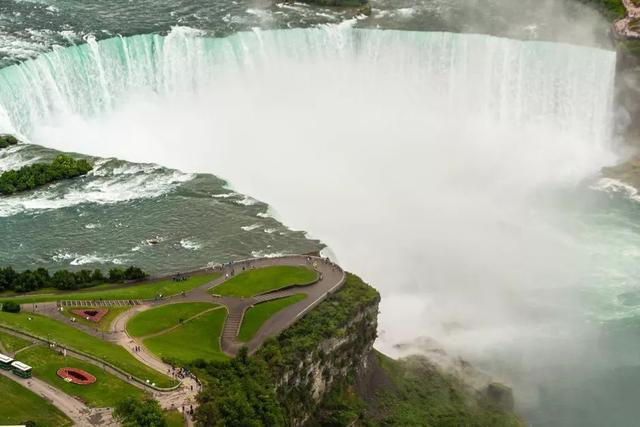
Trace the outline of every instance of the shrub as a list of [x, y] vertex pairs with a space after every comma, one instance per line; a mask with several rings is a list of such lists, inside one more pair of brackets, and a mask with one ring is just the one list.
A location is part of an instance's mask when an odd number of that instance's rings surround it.
[[17, 145], [18, 141], [16, 137], [12, 135], [4, 134], [6, 135], [0, 135], [0, 149], [5, 148], [6, 148], [12, 145]]
[[12, 313], [19, 313], [21, 308], [20, 305], [12, 301], [9, 301], [2, 304], [2, 311]]
[[116, 419], [120, 421], [123, 427], [167, 427], [160, 405], [156, 400], [148, 398], [143, 399], [127, 399], [122, 401], [117, 404], [113, 414]]

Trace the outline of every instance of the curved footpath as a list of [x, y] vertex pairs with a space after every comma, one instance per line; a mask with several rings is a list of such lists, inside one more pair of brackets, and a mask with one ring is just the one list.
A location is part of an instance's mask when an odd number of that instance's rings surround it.
[[[221, 350], [231, 356], [236, 355], [241, 347], [246, 346], [250, 353], [254, 352], [266, 339], [275, 336], [292, 325], [307, 312], [318, 304], [327, 296], [343, 284], [346, 276], [343, 270], [335, 264], [321, 258], [300, 256], [291, 256], [278, 258], [252, 260], [236, 263], [226, 269], [225, 274], [230, 269], [238, 273], [242, 272], [242, 267], [248, 268], [260, 268], [279, 265], [302, 266], [312, 268], [320, 274], [318, 280], [312, 284], [303, 286], [295, 286], [247, 298], [220, 297], [214, 296], [214, 301], [227, 307], [228, 316], [225, 322], [221, 339]], [[307, 298], [281, 310], [267, 320], [248, 343], [238, 342], [237, 338], [246, 310], [258, 303], [290, 296], [297, 294], [306, 294]], [[225, 281], [214, 285], [214, 292], [216, 287]]]
[[[323, 258], [299, 255], [274, 258], [251, 259], [227, 264], [214, 270], [222, 273], [221, 277], [181, 295], [176, 295], [160, 300], [142, 301], [114, 319], [109, 332], [104, 333], [70, 320], [58, 311], [58, 303], [53, 302], [47, 303], [25, 305], [25, 310], [51, 317], [97, 337], [119, 344], [138, 360], [153, 369], [170, 376], [174, 374], [174, 369], [152, 353], [143, 344], [142, 339], [130, 337], [125, 327], [131, 318], [143, 311], [163, 305], [184, 302], [208, 302], [220, 304], [227, 312], [220, 342], [221, 351], [232, 357], [245, 345], [253, 353], [268, 338], [275, 336], [293, 324], [345, 282], [346, 274], [340, 267]], [[238, 274], [248, 270], [279, 265], [300, 266], [311, 268], [318, 272], [318, 279], [310, 285], [292, 286], [248, 298], [224, 297], [210, 294], [211, 290]], [[107, 366], [109, 372], [137, 387], [147, 389], [160, 403], [163, 408], [184, 411], [196, 406], [195, 398], [200, 388], [199, 382], [192, 376], [182, 377], [180, 386], [173, 390], [155, 390], [118, 371]], [[48, 388], [51, 396], [57, 395], [59, 402], [46, 397], [66, 413], [79, 425], [95, 425], [108, 426], [115, 425], [109, 410], [91, 410], [73, 398], [36, 379], [32, 379], [30, 384], [35, 384], [41, 395]], [[276, 313], [263, 324], [252, 339], [246, 343], [239, 342], [237, 338], [246, 310], [258, 303], [303, 293], [308, 297]], [[68, 349], [69, 354], [103, 368], [99, 359]], [[45, 341], [20, 332], [0, 327], [8, 332], [25, 336], [32, 340]], [[187, 425], [193, 425], [191, 418], [187, 416]], [[91, 304], [88, 300], [79, 304]], [[136, 345], [141, 350], [135, 351]], [[90, 423], [84, 424], [88, 419]], [[11, 376], [16, 381], [22, 382]]]

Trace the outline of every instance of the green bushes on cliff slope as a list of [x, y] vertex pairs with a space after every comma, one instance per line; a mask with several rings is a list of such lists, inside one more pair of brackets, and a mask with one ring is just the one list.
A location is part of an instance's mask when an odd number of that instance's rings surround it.
[[69, 156], [65, 155], [58, 155], [51, 164], [37, 163], [32, 165], [24, 166], [18, 170], [13, 170], [5, 172], [0, 175], [0, 194], [9, 195], [30, 190], [61, 180], [74, 178], [88, 173], [92, 168], [91, 164], [83, 159], [76, 160]]
[[341, 387], [334, 387], [332, 392], [322, 404], [310, 426], [327, 426], [350, 425], [373, 426], [442, 427], [515, 427], [523, 425], [516, 415], [504, 408], [503, 402], [491, 398], [485, 393], [480, 393], [470, 389], [458, 379], [442, 371], [423, 356], [415, 356], [400, 360], [393, 360], [376, 351], [369, 356], [369, 367], [365, 373], [355, 381], [343, 383]]
[[4, 134], [0, 134], [0, 149], [6, 148], [12, 145], [16, 145], [18, 143], [18, 139], [16, 138], [12, 135]]
[[[315, 404], [308, 390], [303, 387], [293, 390], [282, 386], [281, 381], [284, 375], [297, 370], [301, 360], [316, 352], [321, 343], [329, 338], [339, 337], [345, 334], [344, 327], [363, 310], [372, 306], [376, 307], [380, 297], [377, 291], [352, 274], [348, 276], [345, 285], [311, 311], [299, 321], [277, 337], [266, 342], [254, 356], [248, 357], [245, 352], [230, 362], [206, 363], [202, 361], [194, 363], [191, 367], [206, 384], [205, 389], [198, 396], [199, 405], [196, 414], [197, 426], [264, 426], [275, 427], [289, 425], [293, 416], [292, 409], [301, 405], [306, 408], [312, 408]], [[362, 336], [362, 340], [372, 342], [375, 338], [375, 330], [372, 337]]]

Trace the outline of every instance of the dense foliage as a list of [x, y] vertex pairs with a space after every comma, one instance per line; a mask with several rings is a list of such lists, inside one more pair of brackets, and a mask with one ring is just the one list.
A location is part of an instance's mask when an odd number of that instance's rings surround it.
[[156, 400], [148, 398], [140, 399], [133, 399], [129, 398], [124, 400], [117, 404], [114, 410], [114, 417], [119, 421], [123, 427], [166, 427], [167, 424], [162, 412], [160, 405]]
[[2, 311], [12, 313], [19, 313], [21, 309], [20, 305], [12, 301], [8, 301], [2, 304]]
[[[523, 425], [515, 415], [502, 409], [494, 402], [464, 384], [456, 377], [440, 370], [425, 357], [415, 356], [398, 361], [389, 358], [376, 352], [371, 363], [377, 366], [370, 368], [377, 371], [378, 381], [367, 381], [368, 388], [367, 409], [360, 417], [364, 424], [373, 425], [458, 427], [458, 426], [477, 427], [515, 427]], [[342, 405], [342, 414], [344, 414], [344, 392], [335, 394], [332, 400], [335, 404]], [[361, 406], [352, 406], [352, 408], [361, 408]], [[386, 379], [380, 382], [381, 377]]]
[[[291, 394], [277, 392], [276, 385], [285, 371], [296, 368], [302, 359], [314, 352], [325, 339], [339, 336], [345, 333], [344, 328], [356, 315], [379, 301], [379, 294], [355, 275], [349, 274], [345, 285], [295, 324], [276, 338], [269, 340], [253, 357], [247, 357], [245, 352], [229, 362], [208, 363], [198, 362], [192, 366], [205, 381], [206, 387], [198, 396], [199, 406], [196, 412], [197, 426], [242, 426], [259, 427], [288, 425], [292, 416], [289, 412], [290, 398], [298, 402], [311, 399], [307, 390], [300, 389]], [[375, 336], [361, 338], [372, 342]]]
[[16, 145], [18, 142], [17, 138], [16, 138], [12, 135], [0, 135], [0, 149], [6, 148], [12, 145]]
[[51, 276], [47, 269], [41, 268], [34, 270], [27, 270], [20, 272], [16, 272], [12, 267], [0, 268], [0, 291], [8, 290], [12, 290], [16, 292], [28, 292], [37, 290], [43, 288], [54, 288], [62, 290], [75, 290], [89, 287], [106, 282], [115, 283], [126, 281], [142, 280], [148, 275], [138, 267], [131, 266], [126, 269], [122, 269], [116, 268], [109, 270], [108, 275], [103, 274], [102, 270], [97, 269], [93, 271], [87, 270], [82, 270], [74, 272], [66, 270], [58, 270]]
[[91, 163], [83, 159], [76, 160], [69, 156], [65, 155], [58, 155], [51, 164], [43, 163], [37, 163], [32, 165], [24, 166], [18, 170], [13, 170], [5, 172], [0, 176], [0, 194], [11, 195], [20, 192], [31, 190], [41, 186], [61, 180], [68, 179], [84, 175], [92, 169]]
[[246, 349], [242, 349], [238, 357], [229, 362], [220, 362], [207, 364], [199, 363], [206, 373], [208, 380], [206, 389], [198, 395], [199, 406], [195, 416], [197, 426], [216, 427], [276, 427], [285, 425], [285, 420], [282, 408], [276, 398], [274, 384], [269, 367], [264, 361], [258, 358], [248, 358]]

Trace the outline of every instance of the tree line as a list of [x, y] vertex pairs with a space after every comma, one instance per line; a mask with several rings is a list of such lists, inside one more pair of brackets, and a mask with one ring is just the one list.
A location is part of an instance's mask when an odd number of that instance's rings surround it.
[[27, 270], [20, 272], [16, 272], [11, 266], [4, 268], [0, 268], [0, 291], [11, 290], [17, 292], [29, 292], [44, 288], [55, 288], [61, 290], [74, 290], [91, 287], [103, 283], [120, 283], [126, 281], [142, 280], [149, 275], [138, 267], [132, 266], [125, 269], [115, 268], [111, 269], [105, 274], [100, 269], [92, 270], [69, 271], [65, 269], [59, 270], [50, 275], [48, 269], [40, 268], [33, 270]]
[[12, 135], [0, 135], [0, 149], [3, 149], [8, 147], [12, 145], [16, 145], [18, 143], [18, 139]]
[[86, 159], [75, 159], [67, 155], [61, 154], [56, 157], [52, 163], [40, 163], [24, 166], [17, 170], [13, 170], [5, 172], [0, 175], [0, 194], [9, 195], [34, 189], [60, 180], [73, 178], [87, 174], [93, 167]]

